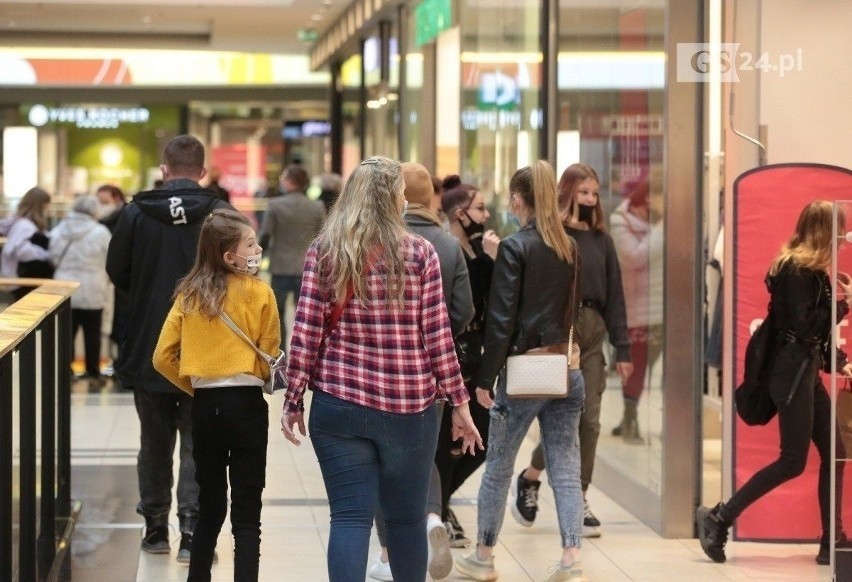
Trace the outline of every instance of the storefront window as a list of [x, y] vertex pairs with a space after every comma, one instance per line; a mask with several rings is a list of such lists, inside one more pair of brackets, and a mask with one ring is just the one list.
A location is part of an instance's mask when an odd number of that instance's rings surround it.
[[412, 10], [407, 18], [408, 33], [406, 37], [408, 41], [405, 57], [405, 81], [400, 89], [403, 93], [403, 108], [401, 121], [405, 126], [401, 148], [401, 160], [420, 162], [422, 158], [422, 152], [420, 152], [422, 122], [420, 118], [422, 114], [421, 105], [421, 93], [423, 89], [423, 77], [424, 71], [422, 47], [418, 46], [416, 40], [416, 24], [414, 12]]
[[[460, 115], [459, 173], [464, 181], [479, 186], [493, 210], [502, 210], [505, 206], [509, 179], [516, 170], [538, 159], [539, 132], [541, 128], [540, 94], [542, 59], [540, 48], [540, 3], [505, 3], [465, 2], [461, 7], [460, 72]], [[492, 221], [500, 221], [503, 212], [492, 212]]]
[[[389, 36], [385, 44], [379, 35], [368, 38], [364, 45], [364, 58], [367, 89], [365, 148], [364, 157], [379, 155], [397, 159], [399, 151], [397, 127], [399, 119], [398, 97], [399, 73], [399, 60], [398, 41], [395, 24], [383, 23], [388, 25]], [[388, 64], [388, 79], [382, 79], [381, 73], [383, 61]]]
[[665, 3], [659, 0], [636, 9], [634, 2], [616, 2], [600, 8], [570, 0], [561, 0], [559, 21], [557, 163], [557, 179], [569, 164], [580, 161], [594, 167], [600, 179], [600, 198], [621, 266], [634, 373], [624, 387], [611, 365], [601, 407], [601, 432], [597, 450], [598, 459], [659, 495], [662, 469], [663, 248], [663, 106], [665, 71], [664, 38]]

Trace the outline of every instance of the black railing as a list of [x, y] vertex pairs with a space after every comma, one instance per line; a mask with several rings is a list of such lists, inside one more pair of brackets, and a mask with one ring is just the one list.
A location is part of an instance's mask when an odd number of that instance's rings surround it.
[[13, 285], [23, 282], [38, 288], [0, 312], [0, 580], [27, 582], [55, 578], [67, 539], [73, 527], [70, 481], [71, 431], [70, 423], [71, 355], [71, 317], [70, 296], [79, 285], [73, 282], [0, 279], [0, 285]]

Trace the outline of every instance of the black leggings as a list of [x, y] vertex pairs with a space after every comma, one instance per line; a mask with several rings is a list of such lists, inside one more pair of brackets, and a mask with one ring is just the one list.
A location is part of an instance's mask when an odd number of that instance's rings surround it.
[[[819, 376], [819, 358], [815, 356], [809, 364], [790, 404], [785, 404], [793, 376], [787, 364], [774, 366], [769, 383], [771, 392], [778, 409], [778, 413], [781, 451], [778, 459], [758, 472], [726, 502], [722, 518], [733, 521], [750, 505], [758, 499], [783, 483], [800, 475], [805, 469], [811, 440], [815, 445], [820, 457], [818, 496], [822, 529], [826, 535], [830, 530], [831, 400]], [[836, 475], [836, 488], [838, 499], [842, 497], [843, 463], [838, 461]], [[842, 459], [845, 455], [842, 442], [839, 437], [836, 442], [837, 458]], [[839, 510], [836, 516], [837, 532], [842, 530]]]

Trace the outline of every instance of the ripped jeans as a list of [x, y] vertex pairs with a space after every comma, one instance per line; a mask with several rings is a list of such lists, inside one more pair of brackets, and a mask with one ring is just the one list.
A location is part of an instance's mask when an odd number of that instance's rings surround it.
[[490, 411], [490, 422], [487, 459], [478, 497], [478, 543], [490, 547], [495, 547], [503, 521], [509, 488], [514, 475], [515, 460], [521, 444], [535, 418], [539, 419], [541, 430], [541, 440], [546, 460], [548, 481], [554, 493], [562, 547], [580, 547], [582, 538], [583, 498], [580, 483], [580, 454], [578, 428], [585, 396], [583, 377], [580, 370], [570, 370], [571, 388], [567, 397], [558, 399], [509, 399], [506, 394], [505, 370], [498, 380], [494, 407]]

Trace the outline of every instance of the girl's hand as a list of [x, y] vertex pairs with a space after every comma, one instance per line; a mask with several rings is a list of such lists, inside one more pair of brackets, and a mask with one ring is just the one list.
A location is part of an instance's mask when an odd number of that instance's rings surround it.
[[281, 422], [282, 433], [287, 440], [298, 446], [302, 443], [297, 437], [293, 428], [293, 427], [297, 425], [302, 436], [306, 436], [306, 433], [303, 416], [303, 412], [298, 412], [294, 413], [286, 411], [282, 413]]
[[468, 402], [452, 409], [452, 435], [453, 440], [463, 439], [461, 447], [462, 453], [469, 452], [474, 456], [477, 446], [480, 450], [484, 450], [484, 446], [479, 432], [474, 423], [470, 412]]
[[633, 364], [630, 362], [616, 362], [616, 370], [621, 380], [622, 385], [626, 384], [633, 372]]
[[494, 404], [493, 400], [490, 393], [490, 390], [483, 388], [477, 388], [475, 392], [476, 397], [479, 404], [486, 409], [490, 409]]
[[851, 362], [849, 363], [848, 363], [841, 369], [840, 374], [848, 378], [852, 378], [852, 362]]
[[501, 240], [493, 230], [487, 230], [483, 236], [483, 251], [494, 260], [496, 259], [498, 248]]

